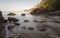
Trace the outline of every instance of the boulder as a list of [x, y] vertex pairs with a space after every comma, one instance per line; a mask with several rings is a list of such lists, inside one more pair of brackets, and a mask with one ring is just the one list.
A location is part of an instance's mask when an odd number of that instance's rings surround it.
[[39, 30], [37, 31], [46, 31], [46, 27], [42, 25], [37, 25], [37, 27], [35, 27]]
[[4, 21], [4, 17], [2, 15], [2, 11], [0, 11], [0, 38], [5, 38], [6, 31], [5, 30]]
[[14, 23], [14, 24], [19, 26], [21, 24], [19, 23]]
[[14, 22], [18, 22], [19, 20], [19, 19], [11, 17], [8, 17], [8, 21], [11, 22], [11, 21]]
[[29, 20], [24, 20], [24, 22], [29, 22]]
[[27, 28], [30, 30], [34, 30], [34, 28], [32, 27]]
[[25, 29], [26, 29], [26, 26], [24, 26], [20, 28]]
[[13, 16], [17, 14], [14, 13], [10, 13], [7, 15]]
[[20, 14], [23, 16], [25, 16], [25, 13], [22, 13], [24, 14]]
[[14, 28], [16, 26], [8, 26], [8, 30], [10, 30]]
[[4, 20], [4, 23], [7, 23], [8, 20]]
[[2, 11], [0, 11], [0, 17], [2, 17]]

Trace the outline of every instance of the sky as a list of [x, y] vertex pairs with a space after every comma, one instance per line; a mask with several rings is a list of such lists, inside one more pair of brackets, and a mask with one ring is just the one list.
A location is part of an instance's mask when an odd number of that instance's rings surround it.
[[0, 10], [5, 11], [17, 11], [27, 9], [31, 8], [35, 5], [41, 1], [42, 0], [0, 0]]

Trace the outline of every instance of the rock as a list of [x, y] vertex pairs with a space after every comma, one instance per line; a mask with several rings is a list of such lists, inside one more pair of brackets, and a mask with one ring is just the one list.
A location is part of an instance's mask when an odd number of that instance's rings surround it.
[[56, 20], [53, 20], [53, 22], [58, 23], [60, 23], [60, 21]]
[[0, 17], [0, 23], [3, 23], [4, 21], [4, 17]]
[[6, 33], [5, 28], [6, 27], [0, 24], [0, 38], [5, 38]]
[[13, 37], [7, 37], [10, 38], [15, 38]]
[[46, 31], [46, 28], [40, 28], [42, 29], [37, 29], [40, 31]]
[[9, 13], [8, 15], [9, 15], [13, 16], [17, 14], [13, 13]]
[[16, 26], [8, 26], [8, 30], [10, 30], [14, 28]]
[[20, 28], [26, 29], [26, 26], [24, 26]]
[[22, 13], [24, 14], [20, 14], [23, 16], [25, 16], [25, 13]]
[[4, 23], [4, 17], [2, 15], [2, 11], [0, 11], [0, 38], [5, 38], [6, 33]]
[[7, 23], [8, 20], [4, 20], [4, 23]]
[[34, 20], [33, 21], [33, 22], [42, 23], [40, 21]]
[[36, 28], [40, 31], [46, 31], [46, 27], [42, 25], [43, 26], [37, 25], [37, 27]]
[[27, 28], [30, 30], [34, 30], [34, 28], [32, 27]]
[[9, 22], [12, 22], [10, 21], [14, 22], [18, 22], [19, 20], [19, 19], [11, 17], [8, 17]]
[[19, 23], [14, 23], [14, 24], [19, 26], [21, 24]]
[[2, 17], [2, 11], [0, 11], [0, 17]]
[[29, 22], [29, 20], [24, 20], [24, 22]]

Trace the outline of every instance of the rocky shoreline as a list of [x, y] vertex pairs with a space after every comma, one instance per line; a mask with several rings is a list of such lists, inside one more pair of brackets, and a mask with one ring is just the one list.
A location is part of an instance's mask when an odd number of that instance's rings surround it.
[[[1, 18], [0, 18], [1, 20], [0, 21], [1, 23], [0, 23], [0, 29], [1, 31], [0, 31], [0, 35], [2, 35], [2, 36], [0, 36], [1, 38], [5, 38], [6, 37], [6, 38], [60, 38], [60, 16], [59, 15], [58, 16], [57, 15], [55, 16], [55, 15], [51, 16], [49, 15], [49, 16], [46, 16], [46, 15], [39, 15], [37, 14], [37, 16], [36, 15], [30, 15], [30, 14], [27, 14], [25, 13], [23, 15], [21, 14], [21, 16], [19, 15], [19, 18], [15, 18], [15, 17], [8, 17], [8, 19], [4, 19], [4, 17], [3, 16], [1, 16]], [[1, 15], [2, 15], [2, 12], [1, 12]], [[22, 18], [21, 18], [22, 17]], [[20, 18], [20, 19], [19, 18]], [[20, 22], [19, 22], [20, 21]], [[7, 31], [6, 31], [7, 30]]]

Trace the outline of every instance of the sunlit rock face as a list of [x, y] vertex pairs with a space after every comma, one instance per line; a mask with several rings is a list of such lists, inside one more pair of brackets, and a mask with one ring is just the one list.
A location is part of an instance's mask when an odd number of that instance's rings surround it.
[[39, 14], [44, 12], [48, 12], [60, 10], [60, 0], [42, 0], [41, 3], [38, 3], [31, 12], [32, 14], [36, 12], [36, 14]]
[[5, 36], [5, 28], [4, 23], [4, 19], [2, 15], [2, 12], [0, 10], [0, 38], [4, 38]]

